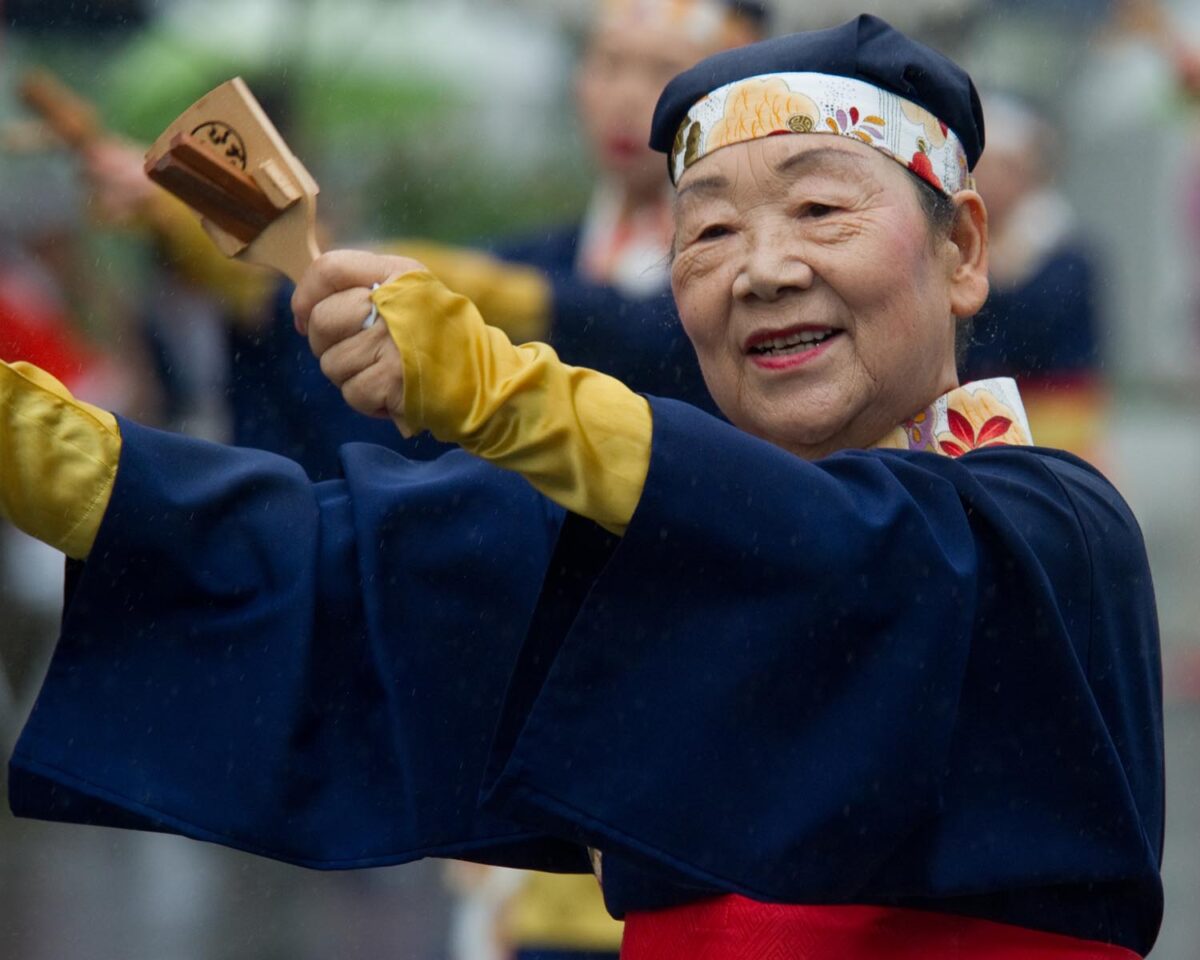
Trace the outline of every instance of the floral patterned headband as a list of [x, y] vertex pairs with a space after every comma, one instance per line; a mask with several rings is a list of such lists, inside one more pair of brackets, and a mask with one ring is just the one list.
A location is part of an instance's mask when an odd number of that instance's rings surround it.
[[965, 151], [957, 136], [928, 110], [892, 92], [854, 78], [818, 73], [773, 73], [741, 80], [719, 87], [692, 105], [678, 129], [669, 161], [673, 182], [678, 182], [684, 171], [699, 159], [724, 146], [775, 135], [791, 133], [821, 133], [853, 137], [894, 159], [939, 191], [949, 195], [974, 186]]

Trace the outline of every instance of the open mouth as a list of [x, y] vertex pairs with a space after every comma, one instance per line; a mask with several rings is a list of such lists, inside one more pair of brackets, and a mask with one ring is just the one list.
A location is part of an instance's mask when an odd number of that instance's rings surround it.
[[746, 353], [752, 356], [767, 358], [792, 356], [815, 350], [843, 331], [833, 328], [805, 328], [755, 335], [748, 340], [745, 347]]

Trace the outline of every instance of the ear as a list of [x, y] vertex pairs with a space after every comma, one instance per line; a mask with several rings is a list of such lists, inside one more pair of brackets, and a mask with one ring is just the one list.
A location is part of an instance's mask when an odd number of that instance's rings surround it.
[[948, 240], [948, 252], [951, 256], [950, 301], [952, 314], [959, 319], [969, 318], [980, 310], [987, 298], [989, 290], [988, 273], [988, 214], [982, 198], [973, 190], [964, 190], [956, 193], [952, 198], [957, 211]]

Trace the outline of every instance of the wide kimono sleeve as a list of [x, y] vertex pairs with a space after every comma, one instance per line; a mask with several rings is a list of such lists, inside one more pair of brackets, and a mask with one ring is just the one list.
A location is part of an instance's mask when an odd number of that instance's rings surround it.
[[10, 800], [17, 815], [175, 832], [314, 867], [366, 866], [441, 854], [549, 868], [587, 868], [577, 849], [479, 808], [479, 786], [506, 684], [533, 615], [558, 538], [563, 513], [516, 478], [459, 452], [423, 465], [376, 447], [353, 445], [342, 451], [345, 479], [313, 486], [297, 465], [273, 455], [197, 442], [122, 422], [122, 454], [112, 500], [89, 559], [71, 568], [62, 633], [46, 681], [11, 761]]
[[[655, 400], [653, 454], [638, 511], [567, 631], [533, 651], [511, 687], [490, 769], [491, 803], [507, 813], [603, 850], [605, 892], [615, 912], [664, 905], [671, 883], [798, 903], [931, 903], [1017, 922], [1145, 943], [1161, 912], [1162, 737], [1157, 627], [1144, 548], [1130, 512], [1103, 478], [1069, 456], [1013, 447], [976, 451], [959, 460], [904, 451], [851, 452], [810, 464], [679, 404]], [[1011, 897], [980, 906], [972, 897]]]

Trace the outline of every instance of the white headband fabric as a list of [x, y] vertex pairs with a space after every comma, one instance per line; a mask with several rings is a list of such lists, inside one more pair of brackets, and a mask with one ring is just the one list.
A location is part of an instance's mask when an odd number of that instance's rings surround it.
[[854, 78], [821, 73], [801, 72], [765, 74], [723, 85], [693, 104], [678, 129], [669, 161], [673, 183], [697, 160], [723, 147], [755, 139], [789, 133], [830, 134], [854, 138], [894, 159], [937, 190], [949, 195], [974, 186], [966, 153], [956, 134], [926, 109], [892, 92]]

